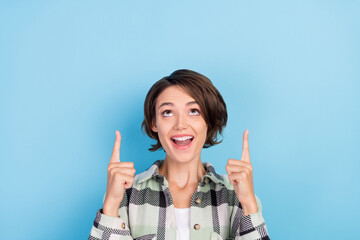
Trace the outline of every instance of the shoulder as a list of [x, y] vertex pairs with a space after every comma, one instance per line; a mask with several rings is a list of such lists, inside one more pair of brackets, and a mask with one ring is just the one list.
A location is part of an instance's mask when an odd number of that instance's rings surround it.
[[229, 179], [227, 174], [218, 174], [221, 176], [223, 185], [225, 185], [223, 186], [229, 190], [234, 190], [234, 187], [231, 183]]
[[205, 176], [209, 177], [210, 179], [211, 180], [217, 184], [221, 185], [221, 186], [226, 188], [229, 190], [234, 190], [234, 188], [232, 184], [230, 182], [227, 174], [222, 174], [218, 173], [213, 165], [209, 162], [203, 162], [203, 165], [206, 171]]
[[156, 179], [156, 176], [159, 176], [159, 168], [163, 162], [163, 160], [155, 160], [157, 161], [153, 162], [151, 166], [146, 170], [135, 175], [134, 178], [133, 187], [139, 187], [145, 184], [142, 183], [149, 182], [148, 180]]

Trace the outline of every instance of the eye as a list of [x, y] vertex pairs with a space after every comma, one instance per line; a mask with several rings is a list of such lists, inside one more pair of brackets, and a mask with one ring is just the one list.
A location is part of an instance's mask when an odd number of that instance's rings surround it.
[[191, 115], [195, 116], [200, 114], [200, 111], [197, 109], [191, 109], [190, 111], [190, 115]]
[[162, 116], [167, 117], [172, 116], [173, 112], [172, 114], [171, 110], [166, 110], [162, 112]]

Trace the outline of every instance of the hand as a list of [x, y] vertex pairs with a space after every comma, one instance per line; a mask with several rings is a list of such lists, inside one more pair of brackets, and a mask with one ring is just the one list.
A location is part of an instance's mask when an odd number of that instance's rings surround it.
[[243, 140], [242, 155], [241, 160], [229, 159], [227, 164], [225, 168], [228, 174], [228, 177], [231, 183], [233, 184], [236, 195], [243, 208], [243, 214], [246, 215], [257, 212], [258, 210], [254, 192], [253, 181], [253, 171], [252, 166], [250, 160], [249, 152], [248, 135], [248, 130], [245, 130], [243, 136]]
[[103, 208], [103, 214], [111, 216], [118, 216], [118, 210], [122, 201], [124, 194], [126, 189], [130, 188], [133, 184], [135, 171], [133, 162], [120, 162], [120, 150], [121, 136], [119, 131], [116, 131], [116, 137], [110, 162], [108, 167], [107, 186]]

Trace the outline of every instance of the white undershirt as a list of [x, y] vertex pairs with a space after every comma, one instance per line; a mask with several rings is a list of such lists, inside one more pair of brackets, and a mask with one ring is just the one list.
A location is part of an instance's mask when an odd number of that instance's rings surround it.
[[176, 240], [189, 240], [190, 238], [190, 208], [175, 208], [176, 226]]

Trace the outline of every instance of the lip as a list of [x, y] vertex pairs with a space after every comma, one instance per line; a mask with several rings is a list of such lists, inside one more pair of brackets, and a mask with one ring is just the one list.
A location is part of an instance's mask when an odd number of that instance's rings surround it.
[[[193, 135], [187, 134], [176, 134], [178, 135], [173, 135], [170, 140], [173, 146], [177, 149], [181, 150], [185, 150], [191, 147], [191, 146], [193, 142], [195, 137]], [[175, 144], [173, 140], [172, 139], [172, 138], [183, 137], [185, 136], [192, 136], [193, 138], [191, 142], [187, 145], [183, 146], [184, 145], [179, 145]]]
[[175, 138], [187, 136], [195, 137], [193, 135], [189, 134], [177, 134], [170, 137], [173, 138]]

